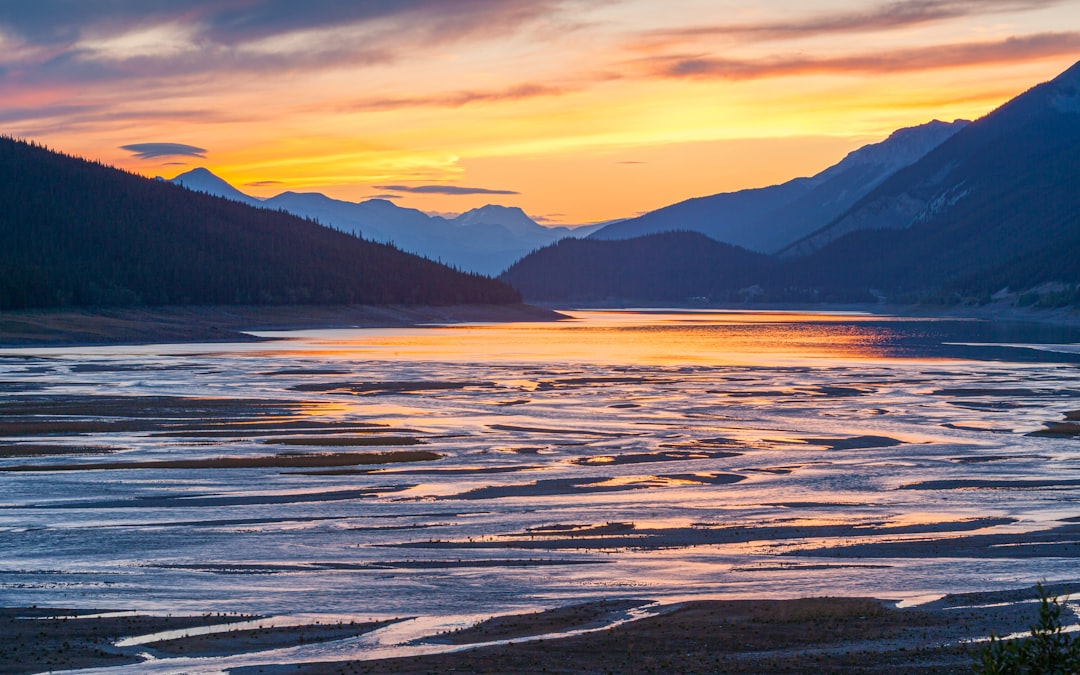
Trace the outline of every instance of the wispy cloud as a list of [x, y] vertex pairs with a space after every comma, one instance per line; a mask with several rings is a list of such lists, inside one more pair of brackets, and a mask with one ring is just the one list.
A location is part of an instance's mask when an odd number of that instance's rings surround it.
[[455, 108], [477, 103], [514, 101], [542, 97], [559, 96], [581, 90], [577, 88], [529, 83], [503, 89], [483, 91], [477, 90], [468, 90], [417, 96], [376, 98], [355, 100], [343, 106], [350, 111], [371, 110], [386, 110], [413, 107], [446, 107]]
[[830, 57], [786, 56], [758, 59], [730, 59], [708, 55], [659, 57], [643, 60], [653, 75], [672, 78], [744, 80], [797, 75], [828, 74], [866, 74], [908, 72], [1012, 62], [1072, 54], [1080, 50], [1080, 32], [1038, 34], [987, 42], [950, 44]]
[[955, 19], [971, 15], [982, 16], [987, 14], [1025, 11], [1063, 4], [1064, 0], [901, 0], [857, 10], [813, 14], [801, 17], [756, 22], [716, 24], [647, 32], [638, 47], [653, 48], [700, 38], [723, 37], [758, 41], [768, 40], [799, 39], [831, 34], [860, 33], [892, 30]]
[[567, 216], [563, 213], [549, 213], [551, 214], [537, 215], [530, 215], [530, 217], [533, 221], [541, 224], [545, 223], [554, 224], [561, 224], [562, 220]]
[[146, 160], [162, 157], [169, 157], [186, 156], [200, 158], [205, 158], [206, 149], [191, 145], [176, 143], [139, 143], [120, 146], [121, 149], [131, 152], [137, 159]]
[[271, 180], [262, 180], [258, 181], [251, 182], [243, 184], [248, 187], [265, 187], [283, 184], [283, 181]]
[[427, 194], [454, 195], [516, 195], [521, 193], [517, 191], [448, 185], [429, 185], [415, 186], [393, 185], [378, 185], [376, 189], [400, 193]]

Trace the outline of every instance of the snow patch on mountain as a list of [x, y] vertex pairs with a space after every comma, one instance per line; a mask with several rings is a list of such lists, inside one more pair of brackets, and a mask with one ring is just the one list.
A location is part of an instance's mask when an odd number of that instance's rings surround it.
[[943, 213], [954, 206], [962, 199], [966, 197], [971, 193], [970, 189], [965, 187], [967, 180], [962, 182], [950, 188], [935, 195], [921, 212], [914, 217], [911, 224], [913, 224], [926, 221]]

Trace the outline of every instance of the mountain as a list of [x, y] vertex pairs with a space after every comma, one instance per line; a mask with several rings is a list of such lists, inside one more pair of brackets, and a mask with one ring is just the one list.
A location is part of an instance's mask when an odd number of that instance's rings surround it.
[[205, 168], [196, 168], [174, 178], [171, 182], [191, 190], [221, 197], [255, 206], [261, 205], [261, 201], [243, 193]]
[[714, 302], [744, 299], [758, 291], [751, 286], [757, 280], [764, 281], [772, 265], [768, 257], [710, 239], [697, 232], [667, 232], [623, 240], [565, 239], [537, 251], [510, 267], [500, 278], [520, 291], [532, 301], [599, 302], [619, 304], [661, 302], [685, 303]]
[[[921, 157], [882, 180], [824, 226], [768, 258], [767, 264], [743, 264], [744, 256], [715, 264], [727, 265], [718, 297], [739, 298], [738, 289], [753, 289], [756, 300], [799, 301], [989, 302], [992, 298], [1045, 305], [1080, 305], [1080, 160], [1080, 62], [1050, 82], [1038, 85], [973, 123], [945, 128], [938, 123], [916, 128], [950, 136]], [[694, 252], [682, 248], [658, 246], [646, 237], [632, 241], [590, 240], [596, 246], [587, 250], [559, 245], [524, 258], [502, 277], [532, 299], [573, 300], [582, 289], [602, 288], [609, 297], [620, 298], [644, 288], [686, 285], [682, 290], [703, 288]], [[886, 164], [901, 164], [923, 151], [925, 138], [902, 129], [882, 144], [861, 149], [814, 179], [800, 179], [777, 187], [800, 193], [781, 208], [792, 208], [832, 181], [861, 186], [879, 180], [859, 166], [874, 167], [880, 177]], [[762, 194], [777, 194], [773, 188], [728, 196], [728, 204], [740, 199], [744, 212], [759, 209]], [[862, 176], [861, 183], [845, 178], [847, 174]], [[707, 290], [694, 290], [691, 295], [713, 295]]]
[[896, 131], [883, 141], [860, 148], [848, 154], [842, 161], [812, 177], [795, 179], [779, 185], [692, 199], [605, 227], [591, 236], [596, 239], [623, 239], [649, 233], [681, 229], [701, 232], [718, 241], [726, 242], [764, 253], [774, 253], [826, 225], [899, 170], [915, 162], [967, 125], [963, 120], [947, 123], [935, 120], [926, 124]]
[[896, 173], [832, 223], [789, 247], [782, 255], [794, 260], [794, 276], [811, 285], [873, 286], [893, 293], [916, 294], [934, 289], [985, 296], [1008, 287], [1015, 290], [1049, 283], [1076, 284], [1080, 281], [1080, 194], [1075, 181], [1080, 174], [1080, 62], [1055, 79], [1035, 87], [962, 130], [914, 164]]
[[355, 202], [334, 199], [320, 193], [285, 192], [262, 201], [241, 192], [206, 169], [198, 168], [176, 176], [171, 182], [199, 191], [246, 203], [284, 210], [298, 216], [315, 219], [322, 224], [375, 241], [392, 243], [399, 248], [469, 271], [490, 275], [497, 274], [528, 252], [567, 236], [586, 236], [596, 228], [546, 227], [539, 225], [518, 208], [490, 205], [468, 211], [454, 218], [428, 215], [418, 210], [399, 207], [388, 200], [377, 199]]
[[[452, 219], [451, 222], [458, 227], [466, 227], [480, 225], [498, 225], [515, 235], [531, 236], [539, 225], [526, 215], [524, 211], [516, 207], [507, 207], [491, 204], [467, 211]], [[564, 231], [568, 228], [558, 228]]]
[[165, 182], [145, 179], [110, 167], [56, 153], [30, 143], [0, 137], [0, 309], [90, 305], [245, 304], [415, 304], [518, 303], [519, 295], [507, 286], [487, 278], [460, 272], [387, 246], [335, 231], [295, 216], [195, 192]]

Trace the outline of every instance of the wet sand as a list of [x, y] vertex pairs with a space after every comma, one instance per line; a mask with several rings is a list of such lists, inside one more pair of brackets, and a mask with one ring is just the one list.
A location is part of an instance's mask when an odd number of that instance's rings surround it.
[[[416, 451], [400, 451], [396, 452], [365, 452], [311, 453], [307, 454], [287, 453], [256, 457], [222, 457], [206, 459], [79, 463], [75, 464], [19, 465], [0, 468], [0, 472], [33, 472], [127, 470], [141, 469], [152, 470], [177, 469], [239, 469], [262, 468], [304, 468], [370, 465], [438, 460], [443, 456], [436, 453]], [[386, 439], [372, 439], [368, 442], [354, 445], [409, 445], [419, 442], [414, 439], [401, 439], [393, 437]]]
[[[713, 672], [740, 673], [785, 672], [968, 673], [980, 640], [992, 634], [1024, 633], [1036, 617], [1035, 589], [952, 595], [912, 608], [897, 608], [892, 602], [868, 598], [821, 597], [785, 600], [703, 600], [655, 606], [648, 599], [616, 599], [559, 607], [539, 612], [492, 617], [465, 629], [428, 636], [421, 644], [446, 646], [448, 652], [377, 660], [316, 663], [268, 663], [229, 669], [239, 675], [288, 672], [301, 674], [474, 672], [624, 673]], [[75, 668], [140, 662], [139, 651], [163, 658], [174, 656], [223, 656], [348, 638], [375, 630], [394, 621], [308, 623], [292, 626], [263, 626], [155, 641], [139, 640], [136, 646], [116, 647], [120, 637], [146, 635], [165, 630], [236, 623], [245, 617], [229, 616], [176, 617], [34, 618], [75, 614], [69, 610], [1, 609], [0, 673], [30, 673], [58, 667]], [[634, 608], [645, 616], [604, 630], [603, 626]], [[1053, 594], [1066, 594], [1077, 589], [1076, 584], [1049, 589]], [[1067, 610], [1063, 620], [1066, 625], [1076, 623], [1076, 616]]]
[[[978, 648], [967, 640], [1024, 631], [1036, 615], [1033, 603], [996, 606], [976, 595], [947, 598], [915, 609], [897, 609], [887, 602], [858, 598], [817, 598], [783, 600], [697, 601], [664, 608], [659, 615], [627, 623], [605, 631], [558, 639], [515, 642], [450, 653], [362, 662], [314, 664], [287, 669], [303, 675], [326, 675], [338, 673], [415, 673], [448, 672], [497, 673], [526, 672], [567, 673], [770, 673], [793, 672], [898, 673], [970, 673], [973, 654]], [[1004, 601], [1010, 603], [1033, 596], [1032, 591], [1017, 591]], [[551, 612], [532, 615], [531, 620], [541, 624], [550, 624]], [[529, 623], [530, 617], [512, 617], [517, 625]], [[469, 633], [485, 639], [481, 625]], [[233, 671], [245, 675], [258, 669], [246, 668]], [[574, 612], [567, 612], [570, 622], [563, 628], [572, 628]], [[266, 669], [262, 672], [287, 672], [283, 669]]]
[[156, 658], [175, 657], [204, 657], [223, 656], [340, 640], [352, 638], [388, 625], [395, 621], [339, 622], [329, 624], [308, 624], [293, 626], [256, 627], [188, 636], [145, 643], [144, 650]]
[[170, 616], [151, 616], [131, 614], [93, 618], [79, 618], [112, 611], [34, 608], [0, 608], [0, 674], [31, 673], [64, 669], [112, 666], [141, 662], [136, 650], [116, 647], [115, 643], [128, 636], [197, 627], [258, 618], [238, 615]]
[[[609, 523], [594, 525], [554, 524], [517, 533], [462, 540], [431, 539], [386, 545], [406, 549], [520, 549], [549, 551], [568, 550], [658, 550], [711, 545], [745, 543], [756, 541], [791, 542], [795, 543], [816, 538], [834, 538], [941, 534], [940, 538], [925, 536], [913, 540], [885, 541], [847, 547], [834, 545], [829, 548], [793, 551], [787, 555], [831, 555], [835, 557], [870, 556], [862, 551], [882, 551], [873, 557], [910, 557], [918, 554], [895, 554], [890, 551], [920, 551], [927, 546], [948, 554], [952, 546], [963, 539], [955, 536], [959, 532], [979, 530], [1012, 523], [1015, 519], [998, 517], [908, 524], [817, 524], [778, 522], [747, 527], [697, 523], [689, 527], [639, 528], [632, 523]], [[1059, 542], [1080, 554], [1080, 545], [1073, 544], [1075, 527], [1051, 530], [1046, 536], [1053, 542]], [[1013, 537], [1025, 538], [1032, 535], [994, 534], [989, 541], [1013, 542]], [[1006, 551], [999, 555], [1011, 555]]]

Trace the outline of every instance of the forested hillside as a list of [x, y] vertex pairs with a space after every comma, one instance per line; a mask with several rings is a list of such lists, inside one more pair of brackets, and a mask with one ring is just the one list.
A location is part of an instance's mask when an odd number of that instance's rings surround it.
[[366, 241], [278, 211], [260, 209], [148, 179], [7, 138], [0, 138], [0, 305], [1, 309], [91, 305], [239, 304], [422, 304], [435, 305], [520, 302], [517, 292], [496, 280], [460, 272], [389, 246]]
[[521, 291], [526, 298], [537, 301], [642, 301], [683, 302], [693, 299], [716, 302], [738, 297], [738, 291], [764, 278], [773, 263], [768, 257], [713, 240], [698, 232], [669, 232], [622, 240], [566, 239], [533, 253], [509, 268], [500, 278]]

